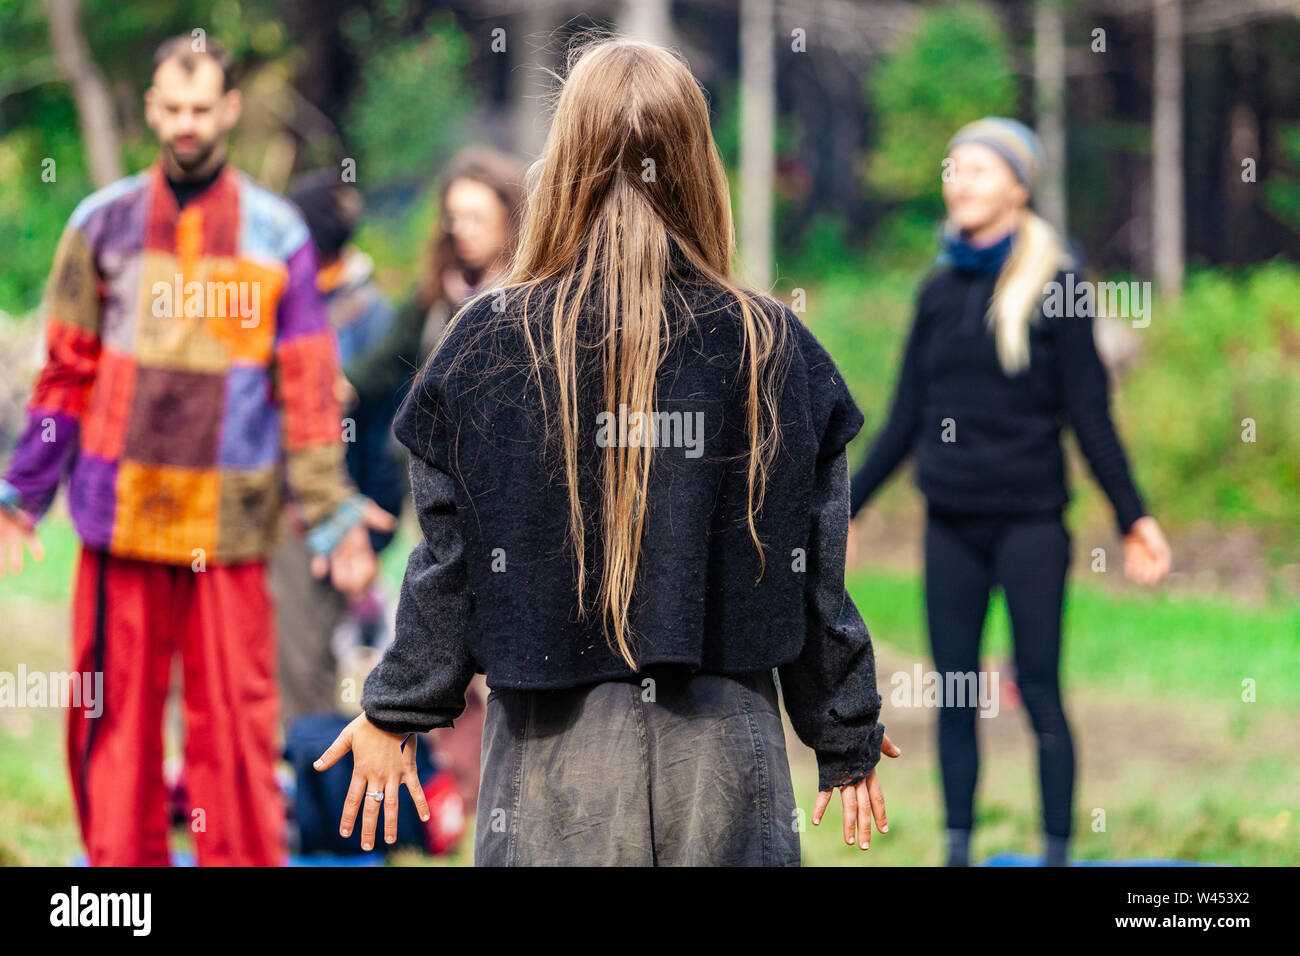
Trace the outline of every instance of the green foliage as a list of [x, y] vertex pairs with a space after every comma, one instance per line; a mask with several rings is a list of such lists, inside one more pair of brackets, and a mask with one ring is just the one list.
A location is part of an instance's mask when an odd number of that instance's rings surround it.
[[1017, 90], [1004, 38], [996, 21], [984, 7], [968, 3], [927, 9], [915, 34], [888, 57], [868, 79], [868, 94], [880, 120], [880, 137], [868, 169], [868, 183], [885, 195], [901, 199], [934, 198], [944, 147], [961, 125], [985, 115], [1006, 115], [1015, 109]]
[[904, 204], [898, 210], [883, 218], [873, 231], [871, 238], [872, 262], [875, 267], [887, 271], [900, 270], [913, 273], [927, 269], [934, 261], [940, 249], [940, 217], [932, 213], [929, 208], [921, 204]]
[[[1275, 172], [1263, 183], [1263, 204], [1267, 210], [1296, 230], [1300, 232], [1300, 177]], [[1300, 125], [1291, 125], [1278, 130], [1278, 138], [1293, 167], [1300, 168]]]
[[463, 141], [467, 118], [476, 105], [473, 95], [461, 82], [470, 58], [469, 41], [449, 17], [432, 17], [421, 34], [392, 42], [363, 63], [360, 86], [350, 106], [345, 127], [346, 138], [357, 154], [359, 182], [368, 187], [399, 180], [419, 180], [434, 172]]
[[802, 275], [829, 276], [851, 267], [856, 257], [849, 248], [847, 237], [847, 224], [841, 215], [820, 214], [811, 220], [803, 231], [795, 258], [794, 270]]
[[[737, 170], [740, 165], [742, 108], [741, 91], [738, 83], [728, 83], [715, 101], [710, 103], [711, 122], [714, 138], [724, 165], [731, 170]], [[774, 133], [774, 151], [778, 157], [788, 154], [795, 149], [804, 137], [800, 131], [798, 117], [779, 115]]]
[[[45, 128], [23, 127], [0, 139], [0, 233], [6, 237], [4, 265], [0, 270], [0, 311], [18, 315], [28, 312], [39, 303], [57, 241], [74, 207], [91, 189], [72, 103], [61, 97], [51, 97], [51, 113], [64, 119], [68, 125]], [[54, 182], [43, 180], [42, 171], [51, 169]]]
[[384, 290], [399, 301], [409, 294], [411, 287], [424, 277], [429, 244], [437, 224], [436, 190], [430, 185], [420, 193], [418, 199], [407, 207], [402, 215], [393, 219], [365, 218], [353, 242], [373, 257], [376, 269], [376, 280]]
[[738, 169], [740, 159], [740, 99], [738, 85], [733, 83], [728, 85], [723, 91], [710, 105], [712, 131], [722, 160], [728, 170]]
[[808, 292], [808, 312], [801, 317], [834, 358], [865, 417], [864, 425], [849, 454], [856, 461], [887, 416], [904, 342], [910, 325], [920, 273], [916, 271], [880, 270], [863, 263], [856, 274], [848, 271], [816, 283]]
[[[1210, 517], [1224, 523], [1243, 521], [1286, 529], [1293, 544], [1300, 529], [1300, 363], [1300, 268], [1279, 259], [1235, 274], [1222, 270], [1193, 272], [1182, 300], [1175, 308], [1156, 300], [1151, 327], [1143, 332], [1144, 359], [1124, 388], [1125, 427], [1136, 449], [1138, 479], [1157, 508], [1172, 519], [1189, 522]], [[1255, 441], [1243, 441], [1246, 418], [1255, 422]]]

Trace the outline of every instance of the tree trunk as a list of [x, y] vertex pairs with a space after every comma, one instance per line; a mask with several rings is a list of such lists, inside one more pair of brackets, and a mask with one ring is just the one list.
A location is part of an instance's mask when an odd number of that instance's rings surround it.
[[669, 0], [623, 0], [621, 13], [619, 19], [619, 28], [622, 33], [632, 38], [669, 46], [673, 43], [670, 6]]
[[1153, 0], [1154, 26], [1154, 65], [1152, 143], [1152, 248], [1155, 279], [1161, 291], [1173, 296], [1181, 295], [1184, 275], [1183, 88], [1183, 35], [1181, 0]]
[[[1261, 122], [1256, 107], [1259, 97], [1260, 83], [1257, 39], [1248, 29], [1241, 29], [1228, 39], [1232, 72], [1233, 104], [1228, 114], [1222, 173], [1225, 186], [1225, 228], [1221, 231], [1222, 241], [1215, 258], [1220, 261], [1249, 262], [1265, 257], [1258, 246], [1259, 232], [1257, 220], [1259, 182], [1262, 178]], [[1251, 160], [1253, 177], [1245, 177], [1244, 160]]]
[[119, 131], [116, 122], [112, 95], [103, 75], [91, 55], [80, 26], [78, 0], [46, 0], [51, 44], [60, 72], [72, 89], [93, 182], [98, 189], [123, 177]]
[[553, 9], [542, 3], [526, 3], [513, 20], [507, 36], [511, 66], [509, 100], [512, 105], [512, 123], [515, 152], [530, 161], [539, 155], [545, 142], [550, 119], [546, 105], [551, 86], [548, 71], [555, 68], [554, 57], [548, 38], [555, 25]]
[[1057, 227], [1064, 239], [1067, 229], [1066, 146], [1066, 69], [1064, 17], [1059, 0], [1036, 0], [1034, 23], [1034, 63], [1036, 119], [1037, 131], [1043, 143], [1045, 155], [1044, 168], [1040, 175], [1035, 204], [1040, 215]]
[[741, 112], [740, 223], [740, 253], [746, 280], [762, 291], [768, 291], [771, 284], [773, 205], [775, 162], [774, 138], [776, 113], [774, 12], [772, 0], [742, 0], [740, 46]]

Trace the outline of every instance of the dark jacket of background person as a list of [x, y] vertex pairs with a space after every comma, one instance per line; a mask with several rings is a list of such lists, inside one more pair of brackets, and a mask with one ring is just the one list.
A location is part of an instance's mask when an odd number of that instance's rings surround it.
[[[340, 354], [346, 378], [349, 363], [368, 359], [383, 360], [389, 333], [396, 322], [393, 307], [372, 278], [373, 264], [368, 256], [350, 246], [342, 249], [337, 277], [322, 273], [322, 291], [331, 320], [338, 334]], [[359, 395], [356, 405], [344, 410], [344, 416], [355, 423], [351, 441], [347, 443], [346, 464], [359, 489], [390, 514], [399, 514], [407, 491], [404, 457], [392, 439], [391, 430], [395, 407], [392, 403]], [[379, 552], [391, 542], [394, 533], [371, 530], [372, 546]]]
[[[289, 197], [303, 214], [322, 262], [316, 281], [337, 338], [340, 360], [346, 378], [351, 364], [370, 358], [377, 362], [391, 361], [389, 335], [394, 323], [394, 308], [373, 279], [373, 263], [368, 255], [349, 244], [362, 211], [360, 192], [339, 183], [334, 170], [306, 173], [294, 186]], [[391, 425], [396, 406], [363, 395], [355, 405], [344, 409], [345, 427], [349, 418], [352, 423], [350, 440], [345, 443], [347, 468], [359, 490], [390, 514], [399, 514], [407, 490], [404, 464], [399, 450], [391, 439]], [[394, 534], [371, 530], [372, 547], [378, 551], [390, 544]]]
[[[453, 309], [452, 303], [441, 301], [428, 308], [417, 293], [390, 317], [384, 335], [374, 346], [344, 359], [343, 371], [357, 396], [357, 441], [349, 445], [348, 464], [350, 471], [357, 468], [384, 485], [372, 497], [390, 513], [397, 514], [410, 490], [405, 453], [392, 434], [393, 420], [409, 389], [413, 378], [439, 340]], [[392, 537], [389, 533], [380, 543], [385, 547]], [[372, 545], [378, 532], [372, 532]]]
[[[284, 534], [270, 561], [270, 579], [275, 598], [280, 716], [290, 745], [299, 746], [303, 731], [310, 733], [311, 721], [295, 727], [300, 717], [334, 713], [339, 707], [338, 691], [340, 676], [332, 639], [352, 607], [364, 643], [381, 631], [377, 613], [364, 614], [328, 581], [314, 577], [311, 571], [311, 555], [300, 535]], [[380, 348], [393, 322], [393, 308], [373, 279], [373, 264], [369, 256], [348, 244], [362, 213], [362, 196], [355, 188], [340, 183], [333, 169], [306, 173], [295, 185], [289, 197], [303, 214], [322, 264], [315, 275], [314, 287], [320, 292], [336, 342], [340, 364]], [[404, 456], [391, 435], [392, 407], [362, 400], [341, 409], [346, 470], [359, 488], [389, 514], [399, 515], [406, 491]], [[368, 531], [372, 548], [378, 553], [393, 540], [392, 532]], [[311, 791], [303, 789], [304, 803]]]
[[[889, 415], [852, 480], [851, 512], [855, 515], [912, 450], [917, 454], [916, 483], [929, 503], [951, 511], [986, 513], [1026, 513], [1061, 509], [1069, 500], [1060, 435], [1062, 425], [1069, 422], [1096, 478], [1112, 504], [1121, 536], [1145, 511], [1109, 413], [1109, 382], [1094, 343], [1091, 315], [1048, 316], [1046, 311], [1028, 326], [1030, 366], [1014, 376], [1007, 376], [999, 365], [994, 337], [985, 320], [997, 275], [966, 272], [948, 266], [935, 271], [921, 290]], [[1068, 290], [1065, 271], [1055, 279]]]
[[[788, 372], [778, 401], [783, 440], [756, 523], [767, 557], [763, 574], [745, 521], [747, 437], [738, 309], [707, 286], [685, 287], [688, 303], [666, 302], [671, 324], [689, 323], [660, 370], [657, 410], [703, 413], [703, 455], [687, 458], [682, 447], [659, 447], [651, 470], [638, 591], [630, 611], [641, 670], [673, 664], [698, 672], [733, 674], [776, 668], [793, 729], [817, 753], [821, 789], [866, 777], [878, 762], [883, 734], [870, 634], [844, 588], [843, 567], [848, 518], [846, 446], [864, 421], [832, 359], [791, 311], [781, 308], [787, 332]], [[395, 733], [449, 725], [464, 707], [464, 687], [478, 670], [494, 688], [558, 689], [626, 677], [633, 672], [605, 643], [599, 613], [578, 621], [573, 559], [566, 541], [569, 504], [563, 483], [550, 481], [539, 455], [543, 433], [539, 399], [518, 324], [499, 324], [485, 337], [493, 298], [474, 301], [418, 378], [394, 426], [411, 453], [417, 512], [425, 536], [410, 558], [399, 604], [396, 641], [365, 683], [361, 704], [372, 724]], [[594, 419], [579, 448], [583, 514], [599, 514], [594, 468], [600, 456]], [[595, 527], [587, 532], [588, 570], [602, 567]], [[587, 378], [581, 408], [596, 409], [599, 383]]]

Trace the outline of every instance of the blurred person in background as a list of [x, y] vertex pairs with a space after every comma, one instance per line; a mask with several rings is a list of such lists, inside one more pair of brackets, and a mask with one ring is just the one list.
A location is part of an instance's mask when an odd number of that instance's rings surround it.
[[396, 316], [391, 331], [378, 348], [345, 363], [346, 376], [361, 400], [399, 405], [414, 374], [440, 340], [450, 318], [470, 298], [501, 279], [507, 269], [517, 242], [523, 204], [525, 167], [520, 161], [487, 146], [473, 146], [454, 155], [437, 185], [437, 227], [429, 243], [421, 282]]
[[[1075, 758], [1059, 684], [1062, 615], [1071, 539], [1062, 517], [1069, 498], [1060, 439], [1061, 424], [1068, 420], [1094, 475], [1111, 502], [1123, 544], [1125, 573], [1140, 584], [1153, 585], [1168, 572], [1172, 555], [1159, 526], [1143, 504], [1109, 413], [1109, 381], [1094, 344], [1092, 314], [1052, 316], [1043, 303], [1050, 282], [1068, 288], [1066, 271], [1074, 268], [1056, 232], [1027, 206], [1043, 152], [1036, 133], [1015, 120], [987, 118], [965, 126], [948, 144], [942, 190], [948, 214], [939, 266], [921, 288], [890, 411], [852, 480], [852, 512], [855, 516], [912, 451], [917, 455], [917, 482], [926, 499], [925, 586], [929, 639], [935, 666], [947, 689], [980, 673], [979, 649], [991, 587], [1002, 586], [1011, 620], [1017, 688], [1036, 735], [1047, 865], [1066, 865], [1071, 827]], [[968, 866], [977, 774], [976, 702], [945, 698], [938, 717], [938, 744], [946, 808], [948, 865]]]
[[[437, 228], [429, 244], [424, 276], [417, 290], [398, 313], [391, 330], [378, 347], [345, 363], [346, 374], [360, 404], [382, 410], [390, 419], [406, 393], [413, 374], [435, 349], [452, 315], [473, 296], [501, 281], [517, 245], [524, 197], [525, 166], [519, 160], [484, 145], [461, 150], [450, 161], [437, 186]], [[453, 726], [432, 732], [437, 763], [453, 771], [467, 809], [472, 811], [477, 800], [482, 734], [487, 688], [479, 675], [468, 688], [466, 709]]]
[[68, 709], [67, 757], [80, 829], [90, 865], [169, 865], [162, 722], [173, 656], [179, 649], [184, 675], [187, 787], [204, 825], [191, 827], [200, 865], [279, 865], [286, 862], [285, 805], [275, 775], [278, 722], [274, 614], [264, 570], [280, 524], [283, 482], [308, 528], [314, 569], [349, 594], [368, 588], [377, 566], [366, 528], [392, 529], [392, 518], [358, 492], [346, 474], [335, 381], [339, 369], [334, 337], [316, 288], [316, 256], [307, 228], [293, 207], [226, 163], [228, 137], [240, 116], [241, 95], [229, 85], [230, 59], [217, 43], [182, 35], [158, 47], [145, 112], [162, 150], [151, 167], [94, 193], [76, 207], [58, 245], [46, 297], [48, 358], [33, 390], [26, 427], [0, 484], [0, 573], [20, 571], [24, 544], [40, 556], [34, 529], [66, 475], [71, 519], [82, 542], [72, 607], [73, 672], [103, 674], [103, 717]]
[[[347, 617], [355, 618], [354, 632], [363, 644], [376, 645], [383, 640], [383, 604], [379, 580], [362, 595], [351, 598], [310, 573], [311, 554], [302, 529], [289, 513], [290, 529], [270, 558], [270, 580], [277, 604], [282, 721], [286, 728], [303, 714], [338, 711], [337, 665], [331, 639]], [[379, 351], [393, 323], [394, 309], [372, 278], [373, 263], [369, 256], [349, 243], [361, 217], [363, 201], [358, 189], [340, 181], [337, 172], [324, 170], [306, 174], [292, 185], [288, 196], [304, 217], [320, 260], [316, 283], [338, 341], [340, 361], [345, 364]], [[399, 514], [406, 492], [404, 466], [390, 435], [394, 407], [383, 401], [358, 401], [344, 379], [338, 391], [343, 404], [347, 469], [358, 489], [390, 514]], [[392, 532], [371, 531], [371, 545], [378, 554], [392, 541]]]
[[[323, 780], [311, 771], [310, 762], [360, 710], [356, 695], [341, 694], [342, 686], [359, 688], [392, 637], [393, 606], [380, 577], [361, 595], [347, 595], [311, 573], [306, 531], [291, 512], [285, 517], [289, 528], [270, 560], [270, 582], [276, 600], [282, 710], [287, 757], [295, 769], [293, 836], [301, 853], [327, 851], [342, 855], [359, 852], [359, 839], [340, 840], [332, 822], [338, 787], [346, 793], [348, 775]], [[373, 260], [350, 242], [363, 212], [361, 191], [340, 181], [337, 171], [326, 169], [304, 174], [290, 188], [289, 197], [302, 213], [319, 256], [317, 280], [345, 368], [351, 363], [373, 361], [377, 367], [390, 367], [397, 357], [388, 351], [395, 310], [373, 279]], [[399, 514], [407, 492], [405, 454], [390, 432], [396, 405], [368, 390], [364, 398], [341, 377], [339, 393], [343, 404], [347, 468], [358, 489], [390, 514]], [[464, 832], [464, 805], [455, 776], [439, 767], [421, 746], [420, 772], [430, 816], [422, 828], [412, 814], [402, 842], [438, 854], [452, 849]], [[391, 543], [393, 532], [371, 530], [371, 543], [377, 555]]]

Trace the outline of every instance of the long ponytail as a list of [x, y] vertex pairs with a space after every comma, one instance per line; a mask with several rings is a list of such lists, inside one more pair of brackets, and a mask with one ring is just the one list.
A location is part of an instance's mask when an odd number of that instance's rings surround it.
[[1060, 269], [1067, 266], [1069, 258], [1054, 228], [1030, 209], [1025, 207], [1011, 251], [997, 279], [987, 316], [990, 326], [994, 331], [999, 362], [1006, 373], [1012, 376], [1029, 365], [1028, 325], [1038, 318], [1045, 285], [1055, 277]]

